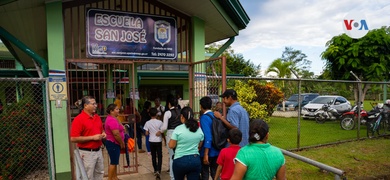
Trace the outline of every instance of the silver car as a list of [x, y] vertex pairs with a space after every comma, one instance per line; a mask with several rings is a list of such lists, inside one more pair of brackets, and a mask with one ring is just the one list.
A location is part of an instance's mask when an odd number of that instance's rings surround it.
[[304, 119], [314, 119], [314, 113], [317, 109], [321, 108], [324, 104], [328, 104], [329, 103], [331, 107], [336, 109], [339, 112], [343, 112], [348, 110], [352, 108], [352, 107], [349, 101], [345, 98], [341, 96], [331, 95], [328, 95], [324, 96], [319, 96], [314, 99], [307, 104], [302, 108], [301, 115], [303, 118]]

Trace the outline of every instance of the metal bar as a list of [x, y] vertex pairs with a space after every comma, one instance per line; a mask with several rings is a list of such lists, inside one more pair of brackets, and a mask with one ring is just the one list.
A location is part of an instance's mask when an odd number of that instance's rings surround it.
[[52, 136], [51, 113], [49, 97], [48, 91], [49, 85], [48, 86], [49, 80], [48, 78], [47, 78], [44, 85], [45, 85], [45, 88], [42, 88], [43, 94], [45, 94], [46, 98], [45, 96], [46, 101], [45, 102], [46, 106], [44, 114], [45, 112], [46, 116], [46, 122], [45, 124], [47, 125], [45, 129], [46, 129], [46, 133], [48, 140], [47, 138], [48, 144], [48, 149], [49, 149], [48, 153], [48, 157], [50, 164], [50, 178], [53, 180], [55, 179], [55, 174], [54, 159], [53, 146], [52, 141], [53, 143]]
[[291, 152], [287, 151], [283, 149], [280, 149], [284, 155], [286, 155], [293, 158], [309, 164], [317, 167], [321, 169], [323, 169], [329, 172], [331, 172], [340, 176], [343, 177], [345, 176], [345, 171], [335, 168], [319, 162], [305, 157]]
[[230, 37], [228, 41], [221, 46], [210, 58], [216, 58], [222, 54], [234, 41], [235, 40], [235, 36], [231, 37]]
[[[227, 81], [226, 74], [227, 73], [226, 68], [226, 57], [224, 56], [222, 56], [222, 91], [225, 91], [227, 86], [227, 82], [225, 81]], [[226, 117], [227, 109], [226, 110], [226, 106], [224, 103], [223, 108], [223, 116]]]
[[0, 25], [0, 36], [4, 37], [6, 39], [11, 42], [22, 51], [25, 53], [41, 65], [42, 73], [44, 77], [48, 77], [49, 71], [48, 65], [47, 61], [36, 53], [26, 45], [11, 34], [2, 27]]

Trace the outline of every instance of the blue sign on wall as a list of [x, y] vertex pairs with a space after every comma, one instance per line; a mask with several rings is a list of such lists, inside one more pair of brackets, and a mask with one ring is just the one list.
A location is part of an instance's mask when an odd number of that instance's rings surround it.
[[87, 34], [87, 57], [94, 58], [137, 58], [160, 59], [176, 59], [177, 55], [177, 32], [175, 19], [171, 17], [167, 17], [148, 15], [144, 15], [124, 12], [96, 9], [89, 9], [86, 16]]

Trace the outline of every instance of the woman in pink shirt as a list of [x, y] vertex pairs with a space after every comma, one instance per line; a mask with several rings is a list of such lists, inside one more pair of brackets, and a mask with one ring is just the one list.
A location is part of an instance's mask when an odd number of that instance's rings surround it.
[[116, 104], [111, 104], [107, 107], [106, 111], [108, 114], [105, 122], [106, 142], [106, 148], [108, 152], [110, 159], [110, 164], [108, 172], [108, 180], [118, 180], [117, 173], [116, 175], [117, 170], [117, 166], [119, 163], [120, 151], [121, 149], [125, 149], [124, 138], [124, 128], [123, 126], [117, 118], [119, 114], [119, 106], [118, 108]]

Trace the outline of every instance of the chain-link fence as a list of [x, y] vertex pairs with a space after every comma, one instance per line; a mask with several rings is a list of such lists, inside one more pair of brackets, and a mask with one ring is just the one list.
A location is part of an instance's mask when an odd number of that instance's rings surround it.
[[193, 67], [194, 74], [193, 87], [193, 109], [195, 113], [196, 117], [194, 118], [199, 119], [199, 113], [200, 109], [199, 100], [205, 96], [209, 96], [212, 100], [212, 104], [213, 110], [217, 110], [217, 103], [221, 101], [219, 97], [224, 86], [223, 82], [223, 78], [222, 74], [224, 74], [224, 62], [222, 58], [214, 59], [207, 60], [200, 62], [195, 63]]
[[51, 167], [52, 163], [50, 154], [51, 148], [48, 132], [48, 119], [45, 114], [47, 110], [46, 79], [18, 78], [0, 78], [0, 120], [1, 118], [0, 133], [1, 142], [0, 149], [0, 179], [49, 179], [51, 175]]
[[[259, 118], [263, 118], [269, 121], [271, 135], [269, 141], [273, 144], [281, 148], [290, 150], [343, 142], [368, 137], [367, 124], [365, 121], [374, 123], [370, 126], [376, 126], [378, 131], [374, 135], [390, 135], [388, 119], [385, 115], [387, 111], [385, 104], [380, 117], [370, 117], [362, 111], [360, 121], [358, 118], [358, 111], [351, 110], [355, 104], [357, 98], [360, 97], [360, 101], [364, 100], [362, 108], [367, 112], [374, 108], [378, 103], [384, 103], [384, 97], [390, 97], [387, 93], [388, 82], [367, 82], [326, 80], [300, 79], [260, 78], [234, 77], [228, 76], [226, 82], [226, 88], [235, 89], [239, 95], [239, 100], [241, 104], [248, 112], [252, 119]], [[344, 117], [350, 117], [349, 129], [342, 126], [341, 122]], [[322, 98], [317, 98], [318, 104], [312, 101], [318, 96]], [[358, 86], [362, 87], [362, 91], [357, 90]], [[207, 83], [211, 78], [206, 78]], [[319, 110], [329, 107], [323, 111]], [[260, 106], [256, 105], [256, 102], [260, 104]], [[330, 106], [324, 106], [325, 103]]]

